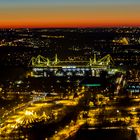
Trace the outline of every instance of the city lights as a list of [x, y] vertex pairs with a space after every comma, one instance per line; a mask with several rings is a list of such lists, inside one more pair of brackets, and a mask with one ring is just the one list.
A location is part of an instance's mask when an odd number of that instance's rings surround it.
[[117, 139], [132, 139], [140, 137], [140, 120], [139, 116], [140, 112], [140, 91], [140, 73], [139, 66], [140, 62], [139, 49], [139, 37], [140, 27], [115, 27], [113, 28], [69, 28], [65, 29], [61, 28], [45, 29], [46, 28], [36, 29], [0, 29], [0, 86], [0, 139], [5, 140], [45, 139], [56, 140], [76, 139], [76, 140], [89, 138], [89, 140], [97, 137], [98, 140], [103, 139], [114, 139], [114, 134]]

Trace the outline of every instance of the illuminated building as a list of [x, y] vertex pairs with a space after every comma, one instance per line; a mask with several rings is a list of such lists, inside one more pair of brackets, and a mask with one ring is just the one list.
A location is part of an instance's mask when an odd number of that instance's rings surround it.
[[40, 55], [35, 58], [35, 57], [32, 58], [29, 64], [30, 67], [32, 67], [32, 71], [31, 76], [34, 77], [41, 77], [58, 76], [92, 76], [99, 77], [101, 71], [108, 71], [108, 74], [113, 74], [119, 71], [116, 69], [110, 68], [111, 65], [113, 65], [113, 61], [110, 55], [109, 54], [104, 57], [98, 60], [96, 60], [96, 55], [94, 55], [94, 59], [92, 61], [91, 57], [89, 61], [61, 61], [57, 58], [57, 54], [55, 57], [55, 59], [54, 61], [50, 61], [49, 59], [44, 57]]

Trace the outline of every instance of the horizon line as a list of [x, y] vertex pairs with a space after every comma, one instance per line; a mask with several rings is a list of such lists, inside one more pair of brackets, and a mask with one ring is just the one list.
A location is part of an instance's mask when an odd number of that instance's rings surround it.
[[140, 28], [140, 25], [119, 25], [115, 26], [54, 26], [56, 27], [52, 26], [53, 27], [47, 26], [49, 27], [45, 26], [37, 26], [33, 27], [29, 26], [25, 27], [27, 26], [23, 27], [25, 26], [21, 27], [21, 26], [14, 27], [16, 26], [11, 27], [13, 26], [9, 27], [0, 27], [0, 29], [29, 29], [27, 28], [32, 29], [42, 29], [40, 28], [44, 29], [42, 28], [47, 29], [54, 29], [55, 28], [59, 29], [63, 28], [61, 29], [75, 28]]

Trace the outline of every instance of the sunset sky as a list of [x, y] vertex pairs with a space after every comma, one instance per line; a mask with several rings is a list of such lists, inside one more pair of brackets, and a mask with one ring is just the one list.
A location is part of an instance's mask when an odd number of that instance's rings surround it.
[[0, 26], [1, 28], [24, 27], [77, 27], [97, 27], [124, 26], [140, 26], [140, 0], [0, 0]]

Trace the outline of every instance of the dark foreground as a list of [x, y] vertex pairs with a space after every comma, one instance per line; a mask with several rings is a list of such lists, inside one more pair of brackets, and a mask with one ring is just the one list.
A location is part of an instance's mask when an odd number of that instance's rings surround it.
[[74, 136], [73, 140], [136, 140], [136, 137], [133, 131], [124, 129], [102, 129], [90, 130], [86, 129], [83, 129], [79, 130], [75, 137]]

